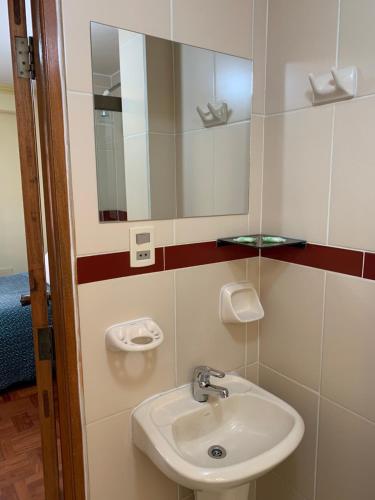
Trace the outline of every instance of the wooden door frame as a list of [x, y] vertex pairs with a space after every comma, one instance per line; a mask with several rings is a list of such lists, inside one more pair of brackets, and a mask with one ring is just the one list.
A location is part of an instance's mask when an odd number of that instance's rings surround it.
[[53, 361], [50, 348], [47, 352], [40, 352], [40, 341], [43, 337], [47, 342], [50, 337], [44, 260], [43, 226], [42, 221], [36, 128], [32, 91], [32, 87], [26, 62], [21, 71], [17, 61], [17, 53], [23, 53], [27, 54], [28, 46], [25, 5], [23, 0], [17, 2], [8, 2], [9, 23], [16, 116], [24, 217], [30, 296], [36, 379], [38, 391], [39, 423], [42, 449], [44, 487], [45, 497], [54, 500], [60, 500], [59, 489], [58, 446], [57, 441], [53, 381]]
[[75, 286], [73, 272], [74, 261], [69, 206], [69, 193], [65, 145], [64, 96], [60, 53], [61, 47], [58, 0], [31, 0], [33, 25], [35, 67], [36, 74], [39, 123], [48, 248], [56, 359], [57, 391], [58, 397], [64, 500], [85, 500], [85, 481], [83, 451], [83, 437], [80, 402], [80, 376], [78, 368], [78, 355], [74, 300]]
[[[59, 34], [58, 0], [31, 0], [33, 27], [35, 70], [37, 85], [37, 101], [40, 145], [50, 277], [56, 361], [57, 394], [59, 413], [61, 458], [64, 500], [85, 500], [85, 483], [83, 451], [83, 438], [80, 401], [80, 379], [78, 367], [78, 353], [75, 323], [73, 260], [67, 167], [65, 145], [64, 98], [60, 54], [61, 41]], [[20, 145], [23, 191], [25, 203], [25, 221], [27, 237], [32, 313], [34, 326], [44, 329], [48, 326], [42, 232], [35, 133], [35, 123], [32, 105], [31, 85], [28, 79], [17, 77], [16, 65], [14, 64], [14, 84], [18, 94], [17, 116]], [[42, 410], [48, 408], [49, 412], [41, 411], [43, 457], [45, 464], [46, 500], [59, 499], [56, 437], [53, 410], [52, 369], [50, 360], [37, 362], [39, 402]], [[16, 58], [15, 36], [26, 38], [25, 0], [9, 0], [9, 13], [12, 31], [11, 42], [14, 62]], [[38, 360], [38, 331], [35, 331], [35, 351]], [[39, 391], [41, 381], [44, 389]]]

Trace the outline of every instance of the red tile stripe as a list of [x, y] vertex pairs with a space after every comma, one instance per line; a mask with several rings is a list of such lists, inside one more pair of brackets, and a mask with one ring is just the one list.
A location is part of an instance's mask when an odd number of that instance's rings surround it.
[[262, 249], [261, 254], [264, 257], [321, 269], [360, 277], [362, 276], [363, 252], [359, 251], [343, 249], [334, 247], [311, 244], [307, 244], [304, 249], [288, 246], [271, 248], [267, 249]]
[[130, 252], [122, 252], [96, 255], [80, 257], [77, 260], [77, 283], [81, 284], [117, 278], [147, 273], [162, 271], [164, 270], [164, 248], [155, 248], [155, 264], [144, 268], [134, 268], [130, 267]]
[[[209, 264], [221, 262], [254, 257], [259, 255], [258, 250], [250, 247], [235, 245], [217, 247], [215, 241], [171, 246], [163, 248], [156, 248], [156, 263], [152, 266], [141, 268], [131, 268], [129, 252], [112, 253], [82, 257], [77, 258], [77, 283], [81, 284], [129, 276]], [[307, 244], [305, 248], [299, 248], [288, 246], [262, 249], [261, 255], [268, 258], [359, 277], [375, 280], [375, 253], [365, 253], [361, 251], [344, 249], [334, 247], [311, 244]], [[365, 257], [364, 271], [362, 272], [364, 255]]]
[[363, 277], [367, 279], [375, 280], [375, 253], [370, 253], [366, 252], [365, 255], [364, 266], [364, 270]]
[[237, 245], [232, 245], [217, 247], [215, 240], [214, 242], [208, 242], [192, 244], [170, 246], [165, 248], [165, 266], [166, 270], [209, 264], [239, 259], [254, 257], [259, 255], [259, 251], [255, 248]]
[[130, 252], [123, 252], [104, 254], [81, 257], [77, 258], [77, 280], [78, 284], [82, 284], [116, 278], [149, 273], [179, 268], [195, 266], [258, 256], [259, 253], [257, 249], [241, 246], [234, 245], [221, 247], [216, 247], [216, 241], [211, 242], [197, 243], [167, 247], [156, 248], [155, 253], [155, 265], [141, 268], [134, 268], [130, 267]]
[[109, 221], [127, 221], [127, 212], [122, 210], [100, 210], [99, 213], [99, 220], [102, 221], [108, 222]]

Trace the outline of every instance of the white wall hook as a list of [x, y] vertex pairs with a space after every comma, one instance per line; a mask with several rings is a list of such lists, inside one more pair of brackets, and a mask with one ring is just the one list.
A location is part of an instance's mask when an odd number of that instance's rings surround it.
[[154, 349], [162, 343], [164, 338], [163, 332], [156, 322], [151, 319], [146, 317], [113, 325], [106, 330], [105, 334], [106, 346], [109, 351], [145, 351]]
[[223, 323], [245, 323], [255, 321], [264, 317], [264, 311], [259, 299], [258, 295], [253, 285], [248, 282], [239, 282], [237, 283], [230, 283], [223, 286], [220, 293], [219, 312], [220, 318]]
[[220, 106], [216, 108], [210, 103], [207, 104], [208, 112], [203, 111], [201, 107], [197, 106], [196, 109], [201, 118], [203, 123], [206, 128], [219, 125], [226, 124], [229, 118], [229, 111], [227, 103], [223, 102]]
[[314, 76], [311, 72], [308, 76], [313, 92], [313, 104], [317, 105], [352, 98], [357, 94], [357, 69], [355, 66], [351, 66], [341, 69], [331, 68], [331, 72]]

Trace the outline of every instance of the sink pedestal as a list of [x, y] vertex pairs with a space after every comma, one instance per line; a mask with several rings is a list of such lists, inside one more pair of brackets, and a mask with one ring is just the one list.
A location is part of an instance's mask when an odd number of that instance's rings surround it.
[[248, 500], [249, 491], [250, 483], [234, 488], [230, 489], [224, 489], [220, 492], [206, 491], [194, 491], [195, 496], [195, 500]]

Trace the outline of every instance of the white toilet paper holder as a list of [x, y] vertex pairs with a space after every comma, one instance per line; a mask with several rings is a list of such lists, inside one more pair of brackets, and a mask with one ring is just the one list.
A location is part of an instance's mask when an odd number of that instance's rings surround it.
[[219, 311], [220, 318], [223, 323], [245, 323], [259, 320], [264, 317], [264, 311], [255, 288], [250, 282], [236, 282], [227, 284], [222, 287], [220, 292]]

